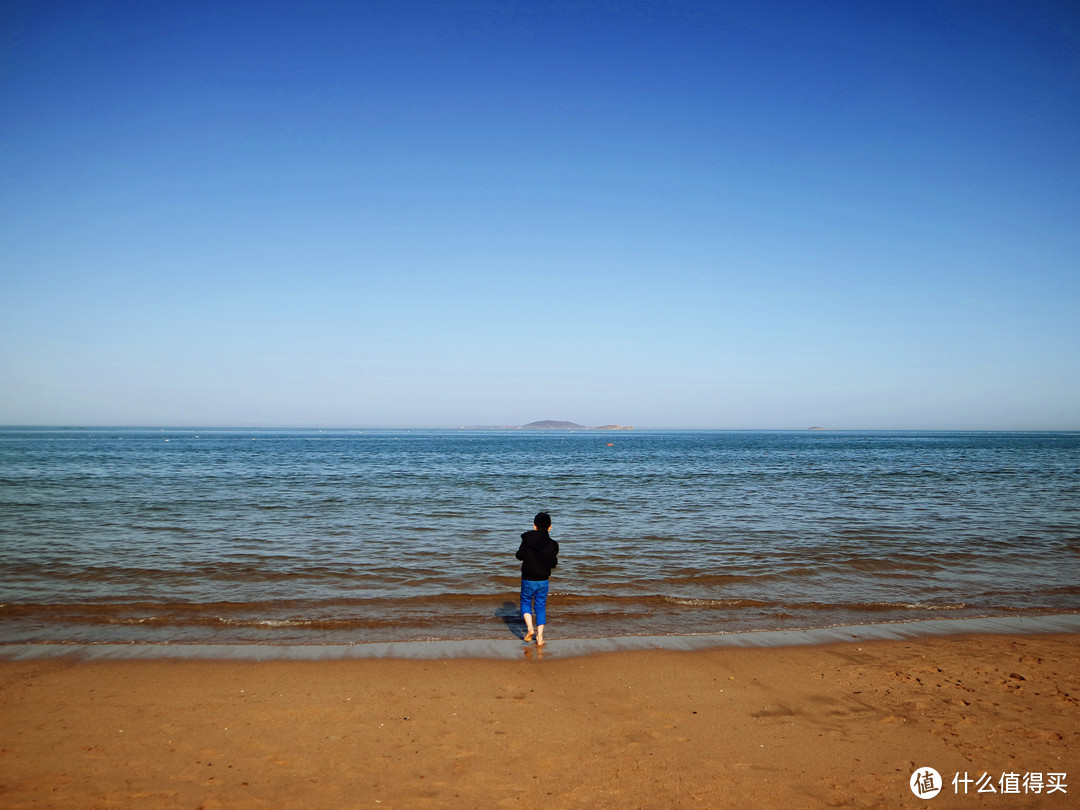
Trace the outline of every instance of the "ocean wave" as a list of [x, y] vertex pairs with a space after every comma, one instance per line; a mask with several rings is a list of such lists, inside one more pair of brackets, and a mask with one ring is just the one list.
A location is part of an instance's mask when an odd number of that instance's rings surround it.
[[901, 602], [879, 601], [857, 602], [824, 603], [810, 602], [798, 605], [801, 609], [810, 610], [826, 610], [831, 611], [842, 610], [880, 612], [885, 611], [903, 611], [916, 610], [937, 611], [962, 610], [970, 607], [965, 603]]
[[659, 598], [669, 604], [685, 607], [699, 607], [733, 609], [742, 608], [759, 608], [775, 606], [779, 603], [749, 599], [725, 599], [693, 598], [665, 596]]
[[[349, 598], [329, 600], [280, 600], [195, 603], [134, 601], [130, 602], [0, 603], [0, 619], [88, 623], [147, 624], [226, 623], [265, 624], [272, 622], [300, 625], [315, 623], [320, 626], [403, 619], [412, 622], [423, 621], [425, 614], [483, 615], [501, 606], [517, 607], [517, 594], [485, 594], [455, 593], [435, 597], [375, 598]], [[553, 592], [550, 607], [576, 615], [597, 614], [648, 615], [655, 612], [681, 608], [731, 611], [768, 609], [794, 613], [824, 611], [863, 611], [878, 612], [919, 610], [930, 611], [962, 610], [970, 607], [967, 603], [870, 601], [825, 603], [745, 598], [721, 598], [657, 594], [644, 596], [592, 595]]]

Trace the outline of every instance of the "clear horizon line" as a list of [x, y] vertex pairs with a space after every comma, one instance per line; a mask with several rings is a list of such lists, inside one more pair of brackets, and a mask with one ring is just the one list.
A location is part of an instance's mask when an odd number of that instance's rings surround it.
[[[364, 425], [299, 423], [295, 424], [166, 424], [148, 423], [138, 424], [44, 423], [34, 424], [0, 423], [0, 430], [247, 430], [271, 431], [276, 430], [336, 431], [363, 430], [444, 430], [448, 431], [477, 430], [497, 431], [504, 430], [524, 430], [549, 432], [604, 431], [604, 426], [588, 426], [560, 428], [531, 427], [510, 425], [490, 425], [376, 424]], [[1056, 427], [865, 427], [858, 428], [813, 426], [807, 427], [743, 427], [642, 425], [607, 429], [607, 432], [628, 433], [653, 430], [675, 431], [774, 432], [808, 432], [819, 433], [842, 432], [963, 432], [1000, 433], [1011, 432], [1036, 433], [1080, 432], [1080, 428]]]

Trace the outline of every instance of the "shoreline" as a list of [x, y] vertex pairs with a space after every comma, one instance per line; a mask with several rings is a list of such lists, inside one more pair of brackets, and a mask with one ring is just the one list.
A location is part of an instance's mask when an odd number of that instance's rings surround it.
[[[644, 650], [693, 651], [732, 647], [760, 647], [775, 648], [824, 645], [857, 641], [869, 642], [967, 635], [1021, 635], [1080, 634], [1080, 613], [1052, 613], [1044, 614], [913, 620], [790, 630], [766, 630], [708, 634], [617, 636], [594, 638], [560, 638], [551, 635], [542, 652], [546, 658], [576, 658], [606, 653]], [[77, 643], [53, 642], [0, 644], [0, 662], [69, 658], [81, 660], [140, 660], [175, 659], [238, 661], [323, 661], [372, 659], [438, 660], [445, 659], [516, 659], [535, 645], [524, 645], [519, 638], [482, 638], [474, 639], [279, 645], [255, 643], [214, 644], [190, 643]]]
[[[1034, 632], [1013, 626], [1012, 631], [845, 640], [782, 646], [745, 643], [704, 649], [625, 649], [584, 656], [536, 655], [536, 647], [515, 646], [518, 660], [380, 658], [277, 660], [60, 658], [0, 661], [0, 803], [6, 808], [230, 808], [298, 807], [451, 808], [496, 807], [667, 810], [678, 807], [795, 809], [829, 807], [1071, 807], [1080, 791], [1080, 633]], [[941, 793], [929, 803], [911, 789], [912, 776], [935, 768]], [[999, 795], [978, 796], [976, 781], [985, 776]]]

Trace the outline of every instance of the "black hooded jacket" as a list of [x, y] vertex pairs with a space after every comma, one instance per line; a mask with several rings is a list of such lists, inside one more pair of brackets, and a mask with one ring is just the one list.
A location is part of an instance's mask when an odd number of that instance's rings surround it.
[[521, 534], [521, 543], [515, 557], [522, 562], [521, 571], [522, 579], [536, 581], [544, 581], [550, 578], [551, 570], [557, 566], [558, 543], [552, 539], [546, 530], [531, 530]]

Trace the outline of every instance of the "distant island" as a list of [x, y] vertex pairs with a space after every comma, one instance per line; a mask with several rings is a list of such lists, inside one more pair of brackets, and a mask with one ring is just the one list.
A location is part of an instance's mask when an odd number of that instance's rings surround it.
[[552, 430], [633, 430], [633, 426], [624, 426], [613, 424], [595, 427], [589, 427], [568, 421], [550, 420], [540, 420], [523, 425], [509, 426], [471, 426], [466, 429], [523, 430], [527, 429]]

